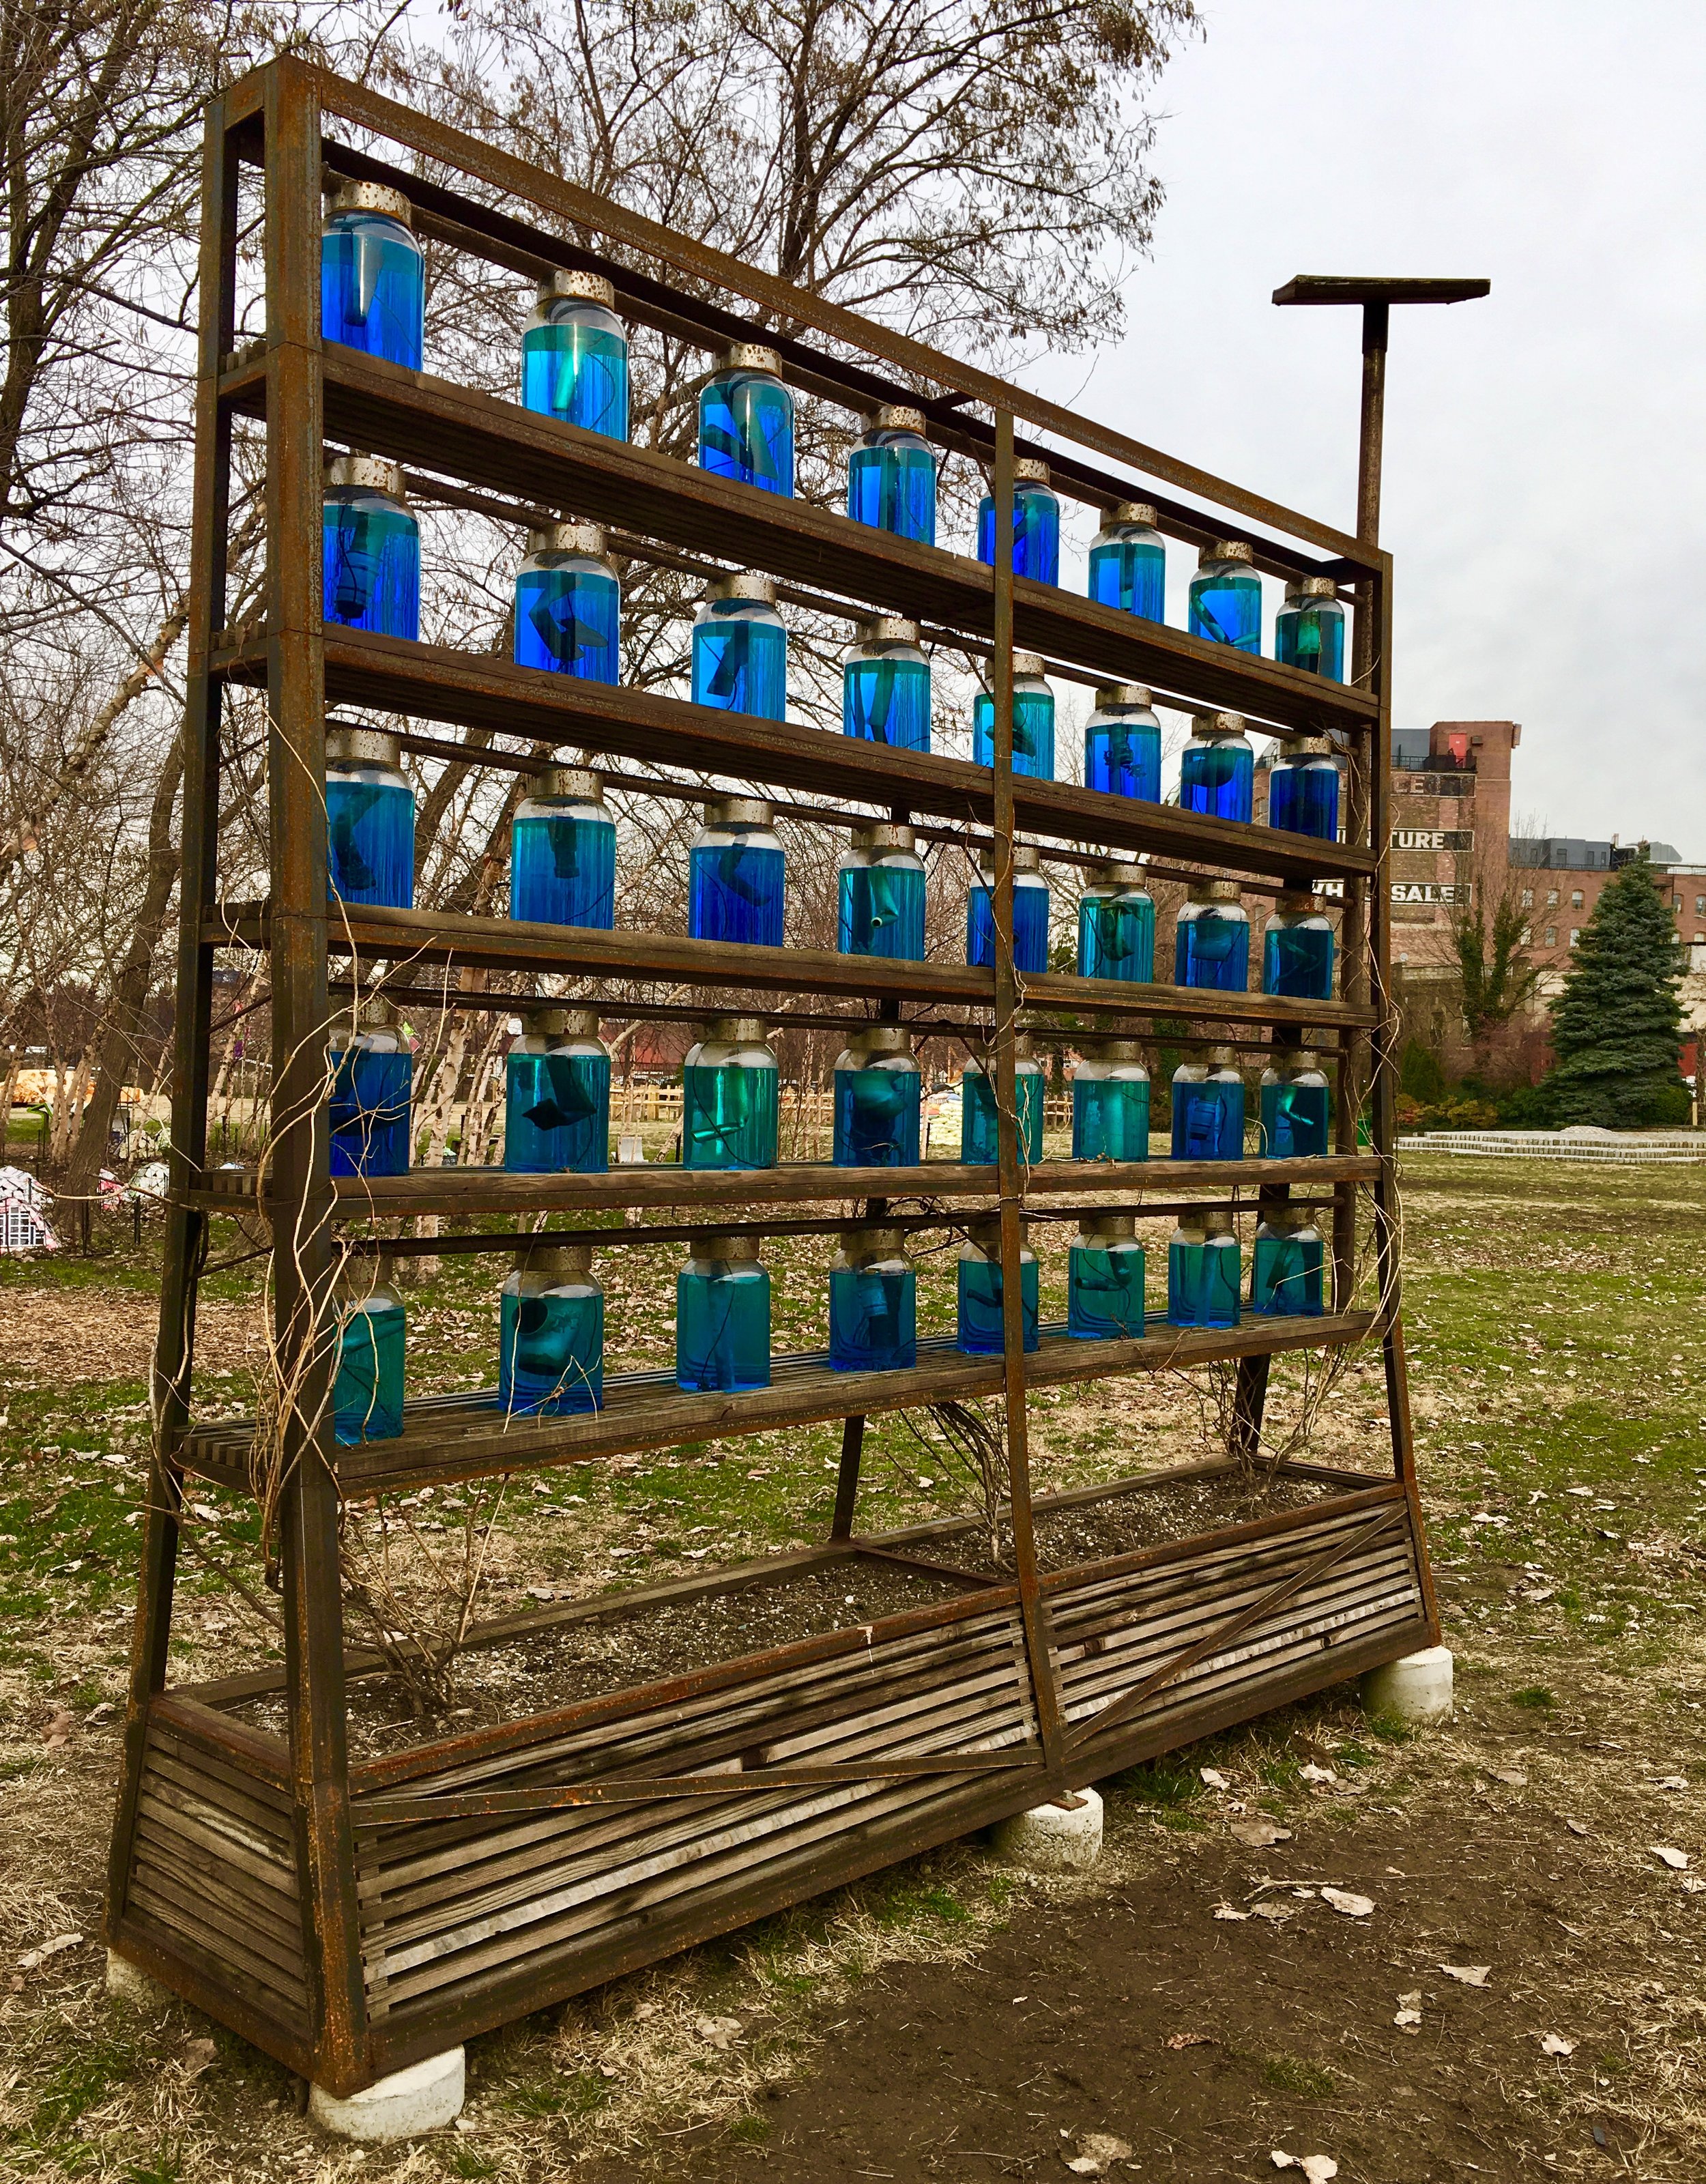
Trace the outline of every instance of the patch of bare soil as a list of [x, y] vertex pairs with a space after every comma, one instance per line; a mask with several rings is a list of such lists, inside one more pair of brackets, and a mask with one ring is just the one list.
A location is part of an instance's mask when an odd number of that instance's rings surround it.
[[[10, 1380], [51, 1386], [81, 1381], [148, 1379], [158, 1328], [158, 1298], [146, 1292], [87, 1291], [9, 1284], [0, 1286], [0, 1373]], [[264, 1356], [264, 1328], [257, 1306], [206, 1297], [197, 1308], [196, 1363], [200, 1373], [256, 1369]]]
[[[1037, 1563], [1046, 1572], [1185, 1540], [1311, 1504], [1339, 1490], [1312, 1481], [1297, 1479], [1221, 1476], [1138, 1490], [1075, 1507], [1036, 1511]], [[932, 1559], [968, 1570], [988, 1568], [987, 1534], [981, 1528], [932, 1540], [920, 1550]], [[1010, 1544], [1003, 1536], [1003, 1563], [1010, 1561]]]

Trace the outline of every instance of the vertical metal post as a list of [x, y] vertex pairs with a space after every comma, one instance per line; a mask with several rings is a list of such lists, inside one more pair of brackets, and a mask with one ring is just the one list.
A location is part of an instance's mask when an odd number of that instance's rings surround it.
[[835, 1505], [830, 1536], [832, 1541], [851, 1539], [859, 1479], [865, 1420], [864, 1414], [851, 1414], [845, 1418]]

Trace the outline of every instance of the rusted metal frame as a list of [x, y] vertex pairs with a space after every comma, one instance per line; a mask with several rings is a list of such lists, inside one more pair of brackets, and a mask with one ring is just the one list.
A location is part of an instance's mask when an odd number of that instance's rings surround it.
[[969, 1569], [895, 1548], [878, 1545], [859, 1536], [853, 1542], [859, 1558], [951, 1583], [966, 1591], [982, 1591], [1005, 1582], [992, 1573]]
[[[1231, 1439], [1231, 1452], [1239, 1462], [1253, 1466], [1259, 1454], [1272, 1354], [1260, 1351], [1240, 1359], [1236, 1370]], [[1259, 1186], [1256, 1210], [1259, 1215], [1267, 1209], [1294, 1203], [1289, 1184], [1269, 1182]], [[1336, 1194], [1326, 1202], [1336, 1214], [1340, 1201]], [[1311, 1199], [1302, 1202], [1314, 1207], [1324, 1201]]]
[[113, 1938], [119, 1953], [162, 1985], [304, 2078], [312, 2078], [316, 2067], [314, 2046], [303, 2030], [258, 2008], [238, 1990], [229, 1966], [192, 1946], [185, 1936], [165, 1930], [134, 1912], [127, 1912]]
[[864, 1414], [851, 1414], [845, 1418], [838, 1467], [836, 1497], [829, 1536], [833, 1542], [851, 1540], [856, 1506], [866, 1420]]

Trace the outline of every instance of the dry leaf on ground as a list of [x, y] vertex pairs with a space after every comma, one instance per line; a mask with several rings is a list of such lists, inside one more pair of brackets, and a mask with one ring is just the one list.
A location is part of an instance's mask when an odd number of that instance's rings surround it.
[[1257, 1819], [1237, 1820], [1231, 1823], [1229, 1830], [1235, 1839], [1248, 1847], [1256, 1848], [1269, 1847], [1292, 1840], [1292, 1831], [1268, 1820]]
[[1566, 2057], [1574, 2052], [1576, 2043], [1551, 2032], [1541, 2036], [1540, 2044], [1544, 2053], [1553, 2056]]
[[1336, 1911], [1348, 1916], [1361, 1918], [1370, 1916], [1375, 1908], [1373, 1900], [1361, 1895], [1325, 1886], [1320, 1892], [1321, 1897]]
[[81, 1943], [84, 1937], [81, 1932], [66, 1932], [38, 1945], [18, 1958], [19, 1969], [26, 1971], [33, 1970], [44, 1962]]
[[1441, 1964], [1438, 1968], [1450, 1978], [1463, 1984], [1477, 1987], [1485, 1986], [1491, 1969], [1489, 1965], [1454, 1966], [1448, 1964]]
[[703, 2016], [696, 2019], [693, 2029], [699, 2037], [717, 2050], [727, 2050], [741, 2036], [744, 2028], [739, 2018]]
[[1065, 2160], [1065, 2166], [1072, 2174], [1082, 2176], [1100, 2176], [1105, 2174], [1114, 2162], [1129, 2160], [1133, 2151], [1128, 2142], [1109, 2134], [1092, 2132], [1081, 2135], [1078, 2141], [1080, 2151], [1077, 2156]]
[[1298, 1769], [1302, 1780], [1314, 1785], [1330, 1785], [1336, 1782], [1338, 1779], [1334, 1770], [1322, 1767], [1314, 1763], [1305, 1763]]
[[1226, 1790], [1231, 1787], [1230, 1779], [1220, 1770], [1209, 1767], [1203, 1767], [1199, 1769], [1200, 1779], [1209, 1787], [1218, 1790]]
[[1206, 2044], [1214, 2044], [1214, 2036], [1201, 2032], [1182, 2031], [1169, 2036], [1164, 2044], [1170, 2050], [1179, 2051]]
[[76, 1727], [75, 1717], [68, 1708], [58, 1708], [53, 1710], [43, 1730], [42, 1741], [46, 1748], [52, 1749], [68, 1745]]
[[1688, 1854], [1672, 1846], [1656, 1844], [1649, 1847], [1653, 1854], [1671, 1870], [1682, 1871], [1687, 1869], [1690, 1862]]
[[1301, 2170], [1310, 2184], [1325, 2184], [1337, 2174], [1338, 2165], [1333, 2159], [1324, 2154], [1316, 2154], [1297, 2157], [1275, 2148], [1271, 2154], [1272, 2164], [1277, 2169], [1296, 2168]]
[[1275, 1923], [1281, 1923], [1294, 1915], [1295, 1903], [1269, 1897], [1254, 1906], [1253, 1915]]
[[1217, 1920], [1242, 1922], [1247, 1920], [1251, 1914], [1247, 1911], [1235, 1907], [1224, 1900], [1213, 1906], [1211, 1916]]

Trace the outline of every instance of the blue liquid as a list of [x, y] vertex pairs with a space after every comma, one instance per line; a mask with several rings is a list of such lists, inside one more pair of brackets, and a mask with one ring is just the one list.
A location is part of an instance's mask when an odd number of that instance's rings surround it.
[[1269, 822], [1272, 827], [1331, 842], [1337, 839], [1340, 783], [1337, 766], [1319, 761], [1291, 763], [1282, 761], [1273, 767], [1270, 774]]
[[1336, 603], [1311, 601], [1299, 607], [1284, 606], [1276, 618], [1275, 657], [1278, 661], [1338, 681], [1343, 681], [1344, 615]]
[[[1014, 688], [1012, 770], [1014, 775], [1044, 780], [1054, 779], [1055, 707], [1053, 691]], [[995, 757], [994, 699], [992, 693], [980, 691], [975, 697], [973, 709], [973, 763], [992, 767]]]
[[750, 1068], [729, 1064], [684, 1066], [682, 1164], [690, 1167], [720, 1169], [764, 1169], [776, 1165], [778, 1144], [778, 1072], [774, 1068]]
[[619, 637], [620, 590], [615, 577], [581, 567], [523, 568], [515, 583], [514, 656], [516, 664], [613, 685], [620, 681]]
[[1262, 1085], [1260, 1095], [1260, 1150], [1262, 1157], [1278, 1159], [1323, 1156], [1333, 1150], [1331, 1136], [1331, 1096], [1328, 1086], [1284, 1082]]
[[[1041, 973], [1047, 970], [1049, 893], [1045, 887], [1014, 885], [1014, 956], [1015, 967], [1020, 972]], [[980, 883], [970, 890], [967, 900], [967, 965], [973, 967], [992, 967], [995, 961], [995, 927], [992, 889]]]
[[832, 1163], [842, 1166], [912, 1167], [920, 1162], [921, 1075], [918, 1071], [871, 1068], [833, 1072]]
[[412, 1140], [410, 1121], [413, 1056], [409, 1051], [379, 1051], [355, 1046], [332, 1055], [334, 1072], [329, 1101], [330, 1171], [332, 1175], [391, 1176], [408, 1173]]
[[613, 929], [616, 828], [608, 820], [523, 816], [513, 827], [510, 916], [515, 921]]
[[1141, 1338], [1145, 1330], [1145, 1254], [1139, 1247], [1112, 1251], [1074, 1242], [1069, 1251], [1068, 1334], [1075, 1338], [1093, 1340]]
[[1296, 927], [1267, 930], [1264, 939], [1264, 991], [1270, 995], [1325, 1000], [1331, 999], [1335, 939], [1330, 927]]
[[1088, 596], [1092, 599], [1159, 622], [1164, 619], [1165, 547], [1160, 543], [1138, 539], [1092, 545], [1089, 559]]
[[764, 1388], [770, 1384], [770, 1288], [768, 1273], [754, 1262], [697, 1262], [714, 1272], [683, 1269], [678, 1275], [676, 1297], [676, 1382], [684, 1390], [725, 1392]]
[[328, 621], [409, 640], [418, 639], [420, 599], [420, 544], [418, 526], [411, 513], [383, 496], [358, 488], [329, 489], [323, 503], [323, 618]]
[[[958, 1262], [958, 1349], [970, 1354], [999, 1355], [1004, 1351], [1003, 1318], [1003, 1274], [999, 1262], [964, 1257]], [[1021, 1262], [1022, 1348], [1027, 1352], [1037, 1349], [1039, 1339], [1038, 1269], [1034, 1257]]]
[[348, 210], [331, 216], [321, 242], [322, 339], [349, 346], [413, 370], [421, 368], [424, 348], [424, 263], [422, 252], [408, 230], [386, 214]]
[[1168, 1323], [1175, 1326], [1219, 1329], [1236, 1328], [1240, 1319], [1240, 1252], [1234, 1239], [1188, 1245], [1175, 1240], [1170, 1243]]
[[883, 1271], [875, 1268], [846, 1268], [832, 1269], [830, 1275], [830, 1360], [832, 1368], [844, 1371], [909, 1369], [916, 1364], [916, 1277], [913, 1269]]
[[1240, 1083], [1188, 1081], [1173, 1084], [1172, 1094], [1171, 1156], [1175, 1160], [1242, 1161], [1244, 1150], [1244, 1087]]
[[1125, 897], [1089, 896], [1080, 899], [1077, 967], [1080, 977], [1137, 982], [1153, 981], [1155, 921], [1154, 902], [1147, 894]]
[[928, 662], [880, 657], [847, 661], [843, 670], [843, 726], [845, 733], [903, 750], [925, 752], [930, 750], [931, 709], [931, 676]]
[[1236, 575], [1200, 575], [1190, 583], [1188, 633], [1210, 641], [1225, 644], [1248, 653], [1259, 655], [1262, 609], [1260, 578], [1253, 570], [1242, 569]]
[[772, 946], [784, 944], [785, 855], [779, 849], [736, 844], [695, 846], [689, 855], [689, 935], [694, 939]]
[[[997, 1112], [992, 1081], [980, 1071], [966, 1070], [962, 1079], [961, 1161], [964, 1165], [995, 1165], [998, 1156]], [[1040, 1070], [1020, 1072], [1015, 1080], [1020, 1157], [1023, 1163], [1036, 1164], [1042, 1161], [1045, 1097], [1043, 1077]]]
[[331, 894], [347, 903], [412, 907], [414, 860], [414, 801], [409, 788], [395, 784], [331, 776], [326, 783], [328, 878]]
[[402, 1433], [404, 1393], [405, 1312], [398, 1306], [351, 1312], [342, 1318], [332, 1401], [333, 1427], [336, 1440], [347, 1446], [368, 1440], [397, 1437]]
[[794, 404], [787, 388], [769, 375], [736, 370], [720, 374], [702, 389], [699, 409], [699, 465], [711, 474], [750, 484], [780, 495], [792, 497], [794, 462]]
[[[1014, 576], [1051, 585], [1059, 584], [1059, 503], [1050, 489], [1035, 483], [1015, 487], [1013, 506], [1013, 571]], [[977, 559], [992, 568], [995, 564], [993, 495], [985, 495], [980, 502], [977, 523]]]
[[786, 716], [786, 634], [781, 622], [738, 616], [714, 616], [694, 626], [692, 652], [692, 695], [695, 704], [781, 721]]
[[529, 326], [522, 335], [522, 404], [526, 409], [619, 440], [627, 440], [629, 432], [629, 358], [626, 340], [578, 316]]
[[1248, 990], [1249, 944], [1248, 919], [1218, 916], [1210, 910], [1191, 920], [1180, 919], [1175, 929], [1175, 983], [1181, 986], [1227, 991]]
[[1192, 742], [1181, 755], [1180, 804], [1182, 810], [1224, 819], [1248, 822], [1253, 815], [1253, 754], [1247, 743]]
[[849, 460], [847, 514], [853, 520], [930, 546], [936, 542], [936, 466], [928, 448], [914, 444], [855, 448]]
[[1125, 1162], [1142, 1161], [1148, 1158], [1152, 1088], [1145, 1079], [1077, 1078], [1072, 1087], [1072, 1156], [1073, 1160]]
[[603, 1296], [595, 1290], [584, 1294], [519, 1295], [507, 1290], [501, 1298], [498, 1405], [507, 1412], [527, 1415], [594, 1412], [603, 1407]]
[[1093, 714], [1085, 731], [1085, 779], [1087, 787], [1100, 792], [1151, 801], [1160, 801], [1161, 735], [1159, 724], [1098, 713]]
[[848, 866], [838, 872], [838, 951], [898, 961], [921, 961], [925, 959], [925, 875], [922, 869], [903, 866]]
[[512, 1053], [506, 1059], [506, 1117], [504, 1167], [508, 1172], [525, 1173], [604, 1173], [608, 1166], [610, 1061], [608, 1055], [553, 1055]]
[[1254, 1244], [1251, 1311], [1262, 1314], [1320, 1316], [1324, 1312], [1323, 1291], [1324, 1244], [1319, 1236], [1309, 1240], [1293, 1235], [1266, 1236], [1259, 1234]]

